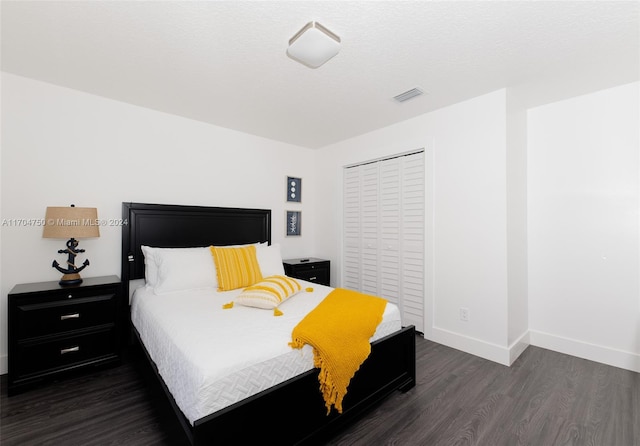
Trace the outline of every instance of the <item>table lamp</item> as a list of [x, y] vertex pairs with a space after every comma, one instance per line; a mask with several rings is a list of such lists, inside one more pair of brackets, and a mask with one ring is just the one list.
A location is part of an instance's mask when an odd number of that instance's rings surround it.
[[89, 265], [89, 260], [85, 260], [83, 264], [78, 268], [75, 264], [75, 257], [80, 253], [84, 253], [85, 249], [78, 249], [78, 238], [100, 237], [96, 208], [76, 207], [73, 204], [69, 207], [47, 207], [46, 211], [45, 222], [43, 233], [43, 238], [56, 238], [69, 239], [66, 243], [66, 249], [57, 250], [61, 254], [67, 254], [66, 268], [61, 267], [55, 259], [51, 265], [63, 274], [59, 284], [63, 286], [76, 285], [82, 283], [82, 279], [79, 272]]

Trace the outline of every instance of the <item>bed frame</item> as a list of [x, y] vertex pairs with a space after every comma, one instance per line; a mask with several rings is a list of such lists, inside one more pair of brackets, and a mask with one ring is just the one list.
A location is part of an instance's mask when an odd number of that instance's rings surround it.
[[[349, 390], [343, 402], [343, 414], [333, 412], [328, 416], [318, 385], [318, 370], [314, 369], [196, 421], [192, 427], [178, 407], [141, 342], [136, 330], [132, 326], [132, 331], [142, 348], [188, 437], [192, 445], [219, 444], [277, 444], [282, 445], [319, 444], [353, 421], [396, 390], [406, 391], [415, 386], [415, 327], [409, 326], [372, 344], [372, 352], [350, 383]], [[190, 247], [271, 242], [271, 210], [171, 205], [132, 203], [123, 203], [123, 218], [126, 223], [122, 231], [122, 279], [126, 297], [129, 290], [129, 281], [144, 278], [144, 260], [140, 245], [163, 247]]]

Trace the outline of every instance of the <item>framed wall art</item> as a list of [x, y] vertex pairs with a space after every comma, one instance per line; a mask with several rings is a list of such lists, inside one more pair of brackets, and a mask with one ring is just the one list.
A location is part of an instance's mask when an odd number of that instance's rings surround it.
[[286, 211], [286, 236], [301, 236], [301, 211]]
[[286, 202], [296, 202], [301, 203], [301, 184], [302, 178], [292, 177], [288, 176], [286, 186]]

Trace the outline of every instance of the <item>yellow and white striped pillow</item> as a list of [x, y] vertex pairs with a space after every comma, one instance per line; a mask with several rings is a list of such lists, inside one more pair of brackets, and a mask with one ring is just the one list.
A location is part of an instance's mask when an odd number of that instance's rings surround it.
[[249, 286], [258, 282], [263, 279], [257, 258], [255, 245], [243, 247], [217, 247], [211, 246], [210, 248], [215, 264], [219, 291], [226, 291]]
[[283, 302], [301, 290], [301, 285], [297, 280], [283, 275], [273, 275], [265, 278], [260, 282], [246, 288], [243, 291], [235, 300], [238, 304], [246, 306], [268, 309], [273, 309], [279, 306]]

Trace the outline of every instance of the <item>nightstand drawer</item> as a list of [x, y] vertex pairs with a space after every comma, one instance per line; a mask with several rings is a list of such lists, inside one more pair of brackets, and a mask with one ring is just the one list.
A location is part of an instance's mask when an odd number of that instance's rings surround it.
[[17, 320], [17, 336], [19, 340], [81, 329], [108, 323], [113, 321], [116, 308], [116, 293], [63, 301], [57, 301], [18, 305], [15, 312]]
[[117, 349], [113, 328], [107, 328], [103, 330], [72, 337], [62, 337], [56, 340], [45, 342], [24, 342], [18, 344], [18, 353], [21, 358], [16, 371], [16, 381], [34, 374], [41, 375], [71, 366], [81, 366], [91, 361], [102, 360], [108, 356], [117, 357]]
[[297, 278], [311, 282], [325, 284], [329, 282], [329, 278], [328, 269], [324, 268], [314, 268], [311, 264], [311, 268], [298, 268], [295, 272]]

